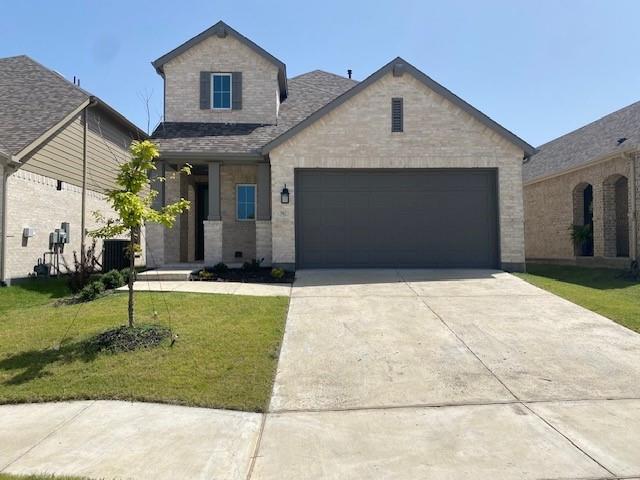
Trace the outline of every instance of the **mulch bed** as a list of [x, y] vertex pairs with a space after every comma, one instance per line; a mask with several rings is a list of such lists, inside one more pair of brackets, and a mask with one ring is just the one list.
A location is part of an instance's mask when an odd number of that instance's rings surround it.
[[87, 351], [92, 352], [107, 352], [114, 353], [130, 351], [145, 348], [155, 347], [159, 345], [166, 339], [170, 338], [172, 334], [170, 328], [160, 325], [142, 325], [133, 327], [123, 326], [103, 332], [88, 340], [86, 344]]
[[[239, 268], [230, 268], [227, 272], [219, 274], [214, 273], [210, 267], [204, 267], [206, 268], [193, 271], [190, 276], [190, 280], [197, 281], [213, 281], [230, 282], [253, 283], [273, 283], [277, 284], [288, 283], [293, 283], [295, 276], [295, 272], [285, 271], [283, 278], [274, 278], [271, 274], [272, 269], [269, 267], [263, 267], [253, 270], [247, 270]], [[199, 272], [203, 271], [208, 272], [203, 275]]]

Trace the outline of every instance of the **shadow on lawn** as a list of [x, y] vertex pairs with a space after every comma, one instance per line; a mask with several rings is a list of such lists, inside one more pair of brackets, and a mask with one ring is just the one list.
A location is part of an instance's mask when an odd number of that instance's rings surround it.
[[35, 350], [20, 352], [6, 357], [0, 361], [0, 371], [20, 371], [12, 377], [2, 382], [6, 385], [19, 385], [40, 378], [51, 375], [51, 372], [46, 371], [47, 366], [57, 363], [67, 364], [77, 361], [89, 362], [95, 359], [97, 352], [89, 347], [86, 341], [81, 341], [61, 345], [59, 349], [49, 348], [51, 349]]
[[640, 285], [639, 281], [631, 279], [628, 271], [603, 268], [534, 264], [527, 264], [527, 273], [533, 275], [547, 278], [558, 281], [575, 285], [599, 290], [622, 289], [635, 286]]

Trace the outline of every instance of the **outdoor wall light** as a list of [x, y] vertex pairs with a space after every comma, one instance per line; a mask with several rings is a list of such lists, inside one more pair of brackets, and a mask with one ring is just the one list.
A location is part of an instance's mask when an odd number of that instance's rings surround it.
[[288, 204], [289, 202], [289, 191], [285, 183], [284, 187], [281, 192], [281, 203], [284, 204]]

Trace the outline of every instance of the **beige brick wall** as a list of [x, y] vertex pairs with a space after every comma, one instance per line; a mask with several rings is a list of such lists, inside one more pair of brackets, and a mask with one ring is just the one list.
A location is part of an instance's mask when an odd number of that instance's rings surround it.
[[[276, 66], [231, 36], [220, 38], [213, 36], [199, 43], [164, 65], [165, 79], [165, 121], [185, 122], [262, 123], [275, 125], [278, 105], [278, 85], [277, 76], [278, 70]], [[200, 71], [223, 72], [241, 71], [243, 77], [242, 110], [200, 110]]]
[[[605, 237], [606, 204], [605, 199], [605, 180], [614, 175], [622, 175], [630, 179], [632, 175], [632, 166], [630, 158], [618, 157], [607, 161], [598, 163], [572, 172], [528, 184], [524, 186], [526, 255], [530, 259], [574, 259], [574, 248], [569, 229], [574, 220], [574, 210], [573, 193], [576, 186], [583, 183], [592, 184], [593, 190], [594, 257], [611, 255], [611, 247], [606, 248]], [[633, 203], [632, 198], [634, 194], [631, 180], [629, 186], [629, 206]], [[629, 210], [629, 225], [633, 223], [632, 219], [633, 213]], [[606, 242], [611, 243], [611, 237]]]
[[[257, 165], [227, 165], [223, 164], [220, 168], [221, 210], [221, 216], [223, 224], [223, 262], [228, 263], [233, 263], [249, 261], [256, 258], [256, 221], [237, 221], [236, 216], [236, 184], [257, 184]], [[239, 258], [235, 258], [235, 251], [241, 251], [243, 255]]]
[[[64, 256], [71, 266], [73, 262], [73, 251], [80, 252], [81, 229], [81, 214], [82, 194], [80, 188], [69, 184], [63, 184], [63, 190], [56, 190], [56, 180], [23, 170], [18, 170], [9, 177], [7, 192], [8, 221], [7, 228], [7, 278], [23, 278], [33, 272], [33, 267], [45, 252], [49, 250], [49, 233], [60, 227], [62, 222], [69, 222], [71, 230], [70, 236], [71, 242], [65, 246]], [[114, 214], [102, 194], [88, 190], [86, 224], [88, 231], [99, 227], [91, 212], [100, 211], [105, 217]], [[35, 237], [23, 239], [23, 230], [27, 226], [35, 229]], [[91, 238], [87, 238], [87, 246], [91, 244]], [[98, 241], [98, 251], [100, 251], [102, 243]]]
[[[498, 168], [499, 192], [501, 260], [506, 263], [522, 263], [524, 259], [524, 238], [522, 186], [522, 163], [523, 151], [492, 131], [450, 102], [429, 89], [409, 74], [396, 78], [390, 73], [312, 125], [271, 152], [273, 263], [295, 263], [295, 238], [294, 215], [295, 204], [294, 173], [296, 168]], [[404, 97], [404, 133], [391, 133], [390, 106], [392, 97]], [[280, 204], [279, 194], [285, 182], [291, 193], [291, 202], [287, 205]]]

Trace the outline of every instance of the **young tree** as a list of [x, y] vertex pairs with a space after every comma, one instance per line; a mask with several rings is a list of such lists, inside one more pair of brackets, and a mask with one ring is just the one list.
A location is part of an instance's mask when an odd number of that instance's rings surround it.
[[[133, 286], [135, 261], [135, 254], [140, 248], [136, 241], [145, 223], [157, 223], [169, 228], [173, 227], [177, 216], [190, 208], [190, 202], [182, 198], [173, 204], [167, 205], [158, 210], [152, 207], [153, 202], [158, 194], [152, 187], [149, 177], [149, 172], [156, 169], [154, 161], [159, 155], [156, 145], [148, 140], [132, 142], [130, 147], [131, 157], [129, 161], [122, 164], [116, 180], [117, 188], [106, 192], [108, 201], [119, 218], [106, 220], [98, 211], [93, 215], [105, 225], [89, 233], [93, 238], [111, 238], [125, 234], [129, 234], [129, 245], [127, 249], [130, 262], [130, 274], [128, 278], [129, 301], [128, 306], [128, 320], [130, 328], [134, 326], [134, 295]], [[190, 166], [186, 165], [180, 172], [190, 175]], [[164, 182], [166, 178], [156, 176], [155, 181]]]

